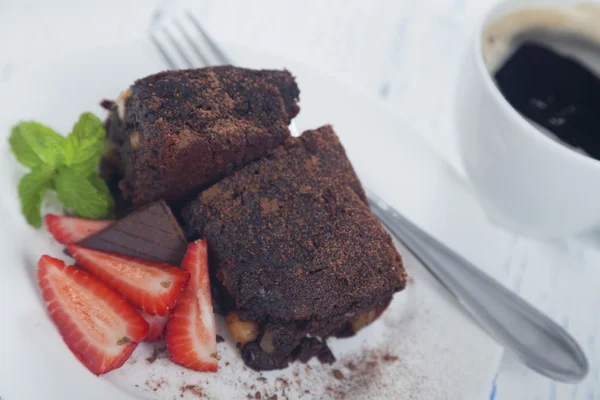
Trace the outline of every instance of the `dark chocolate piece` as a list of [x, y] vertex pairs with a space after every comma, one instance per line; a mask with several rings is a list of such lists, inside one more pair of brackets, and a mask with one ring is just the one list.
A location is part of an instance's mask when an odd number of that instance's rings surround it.
[[310, 354], [298, 348], [305, 336], [324, 338], [345, 332], [351, 328], [355, 331], [375, 319], [388, 304], [393, 294], [405, 287], [407, 278], [401, 259], [389, 235], [371, 212], [363, 189], [337, 137], [329, 125], [313, 131], [308, 131], [298, 138], [291, 138], [268, 155], [225, 178], [200, 194], [183, 209], [183, 221], [196, 235], [207, 239], [212, 278], [220, 284], [226, 312], [235, 308], [242, 320], [253, 320], [259, 324], [261, 332], [256, 341], [246, 344], [242, 357], [250, 367], [257, 369], [283, 368], [297, 356]]
[[164, 201], [159, 201], [142, 208], [117, 221], [103, 230], [79, 242], [81, 246], [102, 251], [121, 254], [158, 262], [164, 262], [179, 266], [187, 249], [187, 242], [177, 221], [169, 208]]

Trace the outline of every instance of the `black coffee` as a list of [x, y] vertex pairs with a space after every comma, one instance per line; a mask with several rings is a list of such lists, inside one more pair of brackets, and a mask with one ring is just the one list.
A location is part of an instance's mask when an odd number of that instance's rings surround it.
[[528, 41], [521, 44], [514, 54], [499, 68], [495, 75], [496, 82], [503, 95], [514, 108], [527, 118], [537, 123], [556, 135], [559, 139], [573, 147], [581, 149], [593, 158], [600, 159], [600, 79], [585, 66], [575, 59], [557, 53], [548, 47], [534, 42]]

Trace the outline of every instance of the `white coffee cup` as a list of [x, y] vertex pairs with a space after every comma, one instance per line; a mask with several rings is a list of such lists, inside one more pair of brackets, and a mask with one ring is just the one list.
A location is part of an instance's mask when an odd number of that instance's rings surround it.
[[[503, 96], [496, 85], [486, 63], [498, 63], [505, 43], [503, 37], [521, 28], [544, 27], [572, 33], [580, 29], [591, 39], [599, 43], [598, 48], [600, 53], [600, 30], [600, 8], [594, 5], [580, 5], [582, 1], [552, 0], [527, 1], [510, 0], [500, 2], [488, 12], [478, 26], [464, 59], [456, 95], [457, 129], [460, 149], [465, 169], [489, 217], [494, 221], [516, 232], [536, 237], [553, 237], [568, 236], [600, 226], [600, 162], [577, 152], [548, 137], [516, 111]], [[494, 23], [496, 48], [486, 47], [486, 60], [483, 54], [483, 36], [490, 34], [490, 23]], [[512, 21], [503, 19], [508, 15], [516, 18]], [[505, 24], [497, 24], [500, 17]]]

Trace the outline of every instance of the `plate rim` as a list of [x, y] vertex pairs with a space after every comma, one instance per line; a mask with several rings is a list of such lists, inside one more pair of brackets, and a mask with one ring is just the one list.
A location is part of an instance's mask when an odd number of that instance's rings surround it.
[[[412, 132], [416, 132], [413, 128], [389, 109], [383, 101], [357, 85], [339, 79], [330, 73], [318, 70], [297, 60], [289, 60], [285, 58], [270, 54], [260, 50], [245, 49], [259, 55], [267, 55], [271, 58], [274, 57], [284, 62], [288, 61], [293, 65], [301, 65], [303, 70], [320, 75], [326, 79], [335, 82], [336, 86], [348, 88], [347, 90], [355, 93], [366, 101], [376, 104], [378, 109], [389, 118], [392, 120], [394, 125], [408, 128]], [[32, 63], [26, 67], [15, 72], [9, 81], [1, 84], [0, 87], [12, 87], [12, 90], [16, 90], [16, 86], [19, 79], [27, 79], [27, 74], [41, 68], [45, 65], [51, 65], [58, 62], [64, 55], [58, 56], [47, 59], [40, 63]], [[119, 388], [103, 380], [97, 380], [94, 376], [93, 379], [101, 383], [93, 386], [102, 387], [104, 392], [109, 386], [115, 394], [103, 392], [101, 398], [110, 395], [116, 398], [131, 399], [135, 398], [130, 394]], [[133, 45], [145, 37], [138, 37], [124, 43], [118, 45], [119, 48]], [[421, 136], [419, 140], [433, 155], [437, 156], [436, 152]], [[69, 54], [78, 54], [83, 46], [73, 46], [77, 48], [70, 49]], [[7, 122], [11, 119], [7, 118], [5, 119], [0, 118], [0, 127], [2, 127], [2, 120]], [[93, 51], [95, 50], [85, 46], [86, 51]], [[0, 102], [2, 101], [3, 93], [0, 93]], [[10, 95], [10, 91], [4, 91]], [[447, 164], [445, 160], [440, 160]]]

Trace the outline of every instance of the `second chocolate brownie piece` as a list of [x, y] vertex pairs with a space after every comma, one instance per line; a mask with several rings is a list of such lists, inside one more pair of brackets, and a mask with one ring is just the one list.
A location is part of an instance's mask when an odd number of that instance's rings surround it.
[[194, 193], [199, 189], [215, 182], [235, 170], [260, 157], [283, 142], [290, 135], [287, 125], [299, 111], [298, 102], [299, 90], [292, 75], [286, 71], [252, 70], [228, 66], [180, 71], [167, 71], [138, 80], [119, 97], [116, 102], [110, 103], [111, 113], [106, 123], [107, 133], [107, 149], [101, 167], [102, 176], [109, 182], [115, 182], [126, 201], [136, 207], [163, 198], [169, 201], [177, 200]]
[[394, 293], [405, 287], [407, 276], [391, 238], [371, 212], [362, 187], [337, 137], [329, 125], [316, 130], [305, 132], [301, 137], [288, 139], [285, 144], [261, 159], [250, 164], [204, 191], [184, 209], [183, 216], [186, 224], [199, 236], [207, 238], [213, 282], [220, 286], [228, 313], [227, 322], [235, 338], [244, 342], [243, 356], [246, 363], [256, 369], [284, 368], [289, 361], [304, 354], [305, 350], [318, 344], [323, 355], [323, 343], [307, 343], [305, 339], [352, 333], [373, 321], [386, 307]]

